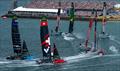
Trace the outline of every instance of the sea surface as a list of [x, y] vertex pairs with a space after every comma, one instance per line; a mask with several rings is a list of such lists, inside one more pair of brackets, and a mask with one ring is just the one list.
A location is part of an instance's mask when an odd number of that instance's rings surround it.
[[[19, 61], [19, 60], [16, 62], [16, 61], [9, 61], [5, 59], [8, 56], [10, 55], [13, 54], [12, 41], [11, 41], [11, 18], [4, 19], [0, 18], [0, 71], [120, 71], [120, 21], [108, 21], [106, 25], [106, 31], [111, 36], [110, 39], [101, 39], [101, 40], [98, 40], [98, 47], [100, 47], [103, 48], [105, 52], [105, 55], [104, 56], [98, 56], [98, 55], [86, 55], [81, 53], [79, 45], [80, 44], [81, 40], [86, 39], [86, 33], [87, 33], [88, 25], [90, 23], [88, 21], [75, 21], [75, 25], [74, 25], [74, 32], [73, 32], [77, 38], [73, 40], [65, 40], [63, 38], [59, 36], [51, 36], [51, 44], [55, 42], [57, 44], [57, 47], [60, 55], [62, 58], [65, 59], [67, 62], [63, 64], [55, 65], [54, 64], [43, 64], [43, 65], [36, 64], [35, 60], [31, 60], [31, 61]], [[24, 18], [19, 18], [18, 21], [19, 22], [19, 30], [21, 35], [21, 40], [25, 40], [27, 44], [29, 51], [33, 57], [34, 59], [39, 59], [39, 58], [42, 58], [41, 46], [40, 46], [40, 26], [39, 27], [40, 19], [24, 19]], [[0, 0], [0, 15], [7, 13], [8, 10], [10, 10], [12, 7], [11, 5], [12, 4], [12, 0]], [[64, 20], [61, 20], [60, 29], [62, 32], [67, 32], [68, 30], [69, 21], [64, 21]], [[55, 28], [56, 25], [56, 20], [48, 20], [49, 23], [49, 30], [50, 30], [49, 32]], [[19, 6], [24, 5], [30, 2], [31, 0], [18, 0], [19, 1]], [[98, 26], [97, 26], [97, 35], [101, 32], [101, 22], [98, 22]], [[93, 42], [94, 41], [94, 38], [93, 37], [95, 35], [93, 34], [93, 28], [90, 37], [90, 42]], [[102, 0], [102, 1], [109, 1], [109, 0]], [[79, 0], [79, 1], [83, 1], [83, 0]], [[91, 1], [91, 0], [87, 0], [87, 1]], [[92, 1], [96, 1], [96, 0], [92, 0]], [[97, 1], [101, 1], [101, 0], [97, 0]], [[119, 2], [119, 0], [115, 0]]]

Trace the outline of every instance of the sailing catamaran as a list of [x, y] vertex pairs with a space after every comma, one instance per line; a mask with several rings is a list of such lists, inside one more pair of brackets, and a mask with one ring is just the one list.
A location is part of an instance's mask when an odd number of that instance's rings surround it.
[[61, 8], [58, 8], [57, 19], [57, 24], [55, 28], [55, 32], [58, 33], [59, 31], [60, 19], [60, 14]]
[[14, 55], [9, 56], [5, 59], [12, 60], [21, 60], [28, 59], [26, 58], [30, 56], [30, 55], [27, 48], [25, 40], [23, 42], [23, 46], [21, 43], [20, 35], [18, 25], [17, 18], [15, 15], [12, 20], [11, 28], [12, 26], [11, 30], [12, 34], [12, 41], [14, 53]]
[[[89, 23], [89, 27], [87, 33], [87, 38], [85, 42], [85, 48], [88, 48], [88, 44], [90, 37], [90, 33], [92, 29], [94, 19], [93, 21], [93, 18], [90, 19]], [[91, 15], [92, 18], [92, 16], [94, 13], [94, 8]]]
[[[99, 55], [100, 54], [100, 55], [104, 55], [104, 52], [102, 48], [98, 48], [98, 46], [97, 45], [99, 45], [97, 44], [97, 11], [95, 11], [95, 19], [94, 20], [95, 20], [95, 25], [94, 25], [94, 41], [91, 47], [88, 47], [89, 36], [90, 37], [90, 32], [92, 28], [92, 25], [93, 25], [93, 19], [91, 19], [89, 24], [89, 28], [87, 33], [87, 39], [86, 39], [85, 46], [80, 46], [82, 48], [82, 50], [84, 50], [85, 51], [85, 53], [92, 53], [92, 54], [95, 54], [95, 55], [98, 54]], [[82, 47], [83, 47], [83, 48]]]
[[61, 9], [61, 2], [58, 2], [59, 8], [58, 6], [57, 18], [57, 23], [54, 30], [55, 31], [51, 30], [52, 37], [53, 36], [61, 36], [62, 32], [60, 30], [60, 21]]
[[59, 2], [59, 6], [57, 14], [57, 24], [55, 30], [56, 33], [60, 32], [59, 31], [60, 20], [61, 8], [61, 2]]
[[[40, 27], [40, 31], [41, 41], [42, 51], [43, 55], [43, 59], [42, 59], [35, 61], [39, 64], [44, 63], [64, 63], [65, 61], [59, 57], [57, 49], [54, 43], [54, 49], [53, 47], [54, 51], [53, 53], [51, 50], [50, 38], [49, 35], [48, 24], [46, 16], [43, 16], [41, 20]], [[54, 55], [51, 55], [52, 54]]]
[[72, 1], [70, 10], [69, 14], [70, 22], [69, 26], [68, 33], [62, 33], [62, 37], [63, 35], [64, 39], [68, 40], [66, 39], [72, 39], [73, 40], [75, 36], [71, 33], [73, 33], [74, 21], [75, 18], [74, 11], [75, 13], [74, 4]]
[[107, 15], [106, 8], [106, 2], [103, 2], [103, 11], [102, 24], [102, 31], [100, 35], [99, 34], [99, 38], [109, 38], [110, 37], [105, 31], [106, 19], [106, 13]]

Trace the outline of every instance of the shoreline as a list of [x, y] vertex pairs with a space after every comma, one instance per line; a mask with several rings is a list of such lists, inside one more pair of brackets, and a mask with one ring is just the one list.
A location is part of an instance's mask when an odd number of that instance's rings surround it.
[[[102, 10], [103, 8], [103, 3], [101, 2], [102, 3], [94, 2], [83, 2], [77, 3], [79, 2], [74, 2], [75, 6], [75, 9], [78, 11], [75, 11], [75, 20], [82, 21], [89, 21], [92, 17], [91, 18], [92, 9], [95, 8], [98, 10]], [[56, 14], [51, 13], [41, 12], [42, 13], [35, 11], [37, 12], [28, 11], [30, 12], [24, 11], [14, 11], [10, 10], [9, 12], [4, 15], [0, 16], [3, 18], [7, 17], [9, 18], [14, 14], [16, 14], [18, 18], [28, 18], [37, 19], [41, 19], [39, 18], [43, 15], [45, 15], [49, 18], [47, 19], [51, 19], [56, 20], [56, 16], [57, 18]], [[46, 9], [55, 9], [59, 8], [59, 2], [53, 2], [55, 1], [49, 2], [49, 3], [45, 1], [33, 0], [31, 1], [33, 2], [28, 3], [30, 4], [25, 5], [25, 8], [41, 9], [45, 8]], [[120, 15], [118, 14], [119, 15], [114, 15], [110, 16], [112, 15], [107, 15], [106, 18], [107, 21], [120, 21]], [[61, 7], [60, 5], [61, 9], [62, 9], [66, 11], [66, 10], [70, 10], [67, 8], [70, 8], [71, 2], [61, 2]], [[111, 8], [114, 7], [112, 6], [118, 2], [113, 1], [112, 3], [112, 0], [109, 4], [107, 1], [107, 9], [108, 7], [107, 12], [109, 8], [110, 9], [112, 10], [109, 11], [116, 11]], [[60, 16], [61, 20], [69, 20], [68, 13], [64, 13], [66, 14], [63, 14]], [[99, 20], [97, 21], [102, 21], [102, 17], [101, 14], [102, 16], [102, 11], [98, 11], [98, 15], [99, 15], [97, 19]], [[96, 6], [97, 4], [97, 8]], [[89, 10], [91, 11], [88, 11]]]
[[[75, 19], [75, 21], [89, 21], [92, 17], [87, 16], [89, 17], [87, 17], [83, 16], [85, 17], [80, 16], [76, 16]], [[118, 16], [110, 16], [105, 20], [110, 21], [120, 21], [120, 15]], [[26, 16], [20, 16], [20, 15], [16, 17], [21, 18], [25, 18], [36, 19], [40, 19], [41, 16], [28, 16], [24, 15]], [[6, 15], [2, 15], [1, 18], [8, 17], [6, 18], [11, 18], [13, 16], [9, 14], [4, 14]], [[56, 20], [57, 18], [57, 16], [48, 16], [47, 18], [51, 20]], [[61, 18], [59, 19], [64, 20], [69, 20], [69, 17], [67, 16], [61, 16]], [[102, 21], [102, 18], [100, 17], [96, 18], [99, 20], [97, 21]]]

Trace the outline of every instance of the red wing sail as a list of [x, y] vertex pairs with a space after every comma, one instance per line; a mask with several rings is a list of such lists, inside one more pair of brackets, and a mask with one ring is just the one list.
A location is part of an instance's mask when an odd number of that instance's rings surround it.
[[90, 19], [88, 32], [87, 33], [87, 38], [85, 44], [86, 49], [87, 48], [89, 39], [90, 38], [90, 34], [92, 27], [93, 23], [93, 19]]

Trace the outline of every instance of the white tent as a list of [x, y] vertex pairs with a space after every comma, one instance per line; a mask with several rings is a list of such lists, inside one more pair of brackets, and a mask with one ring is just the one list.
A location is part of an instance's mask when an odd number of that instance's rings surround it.
[[116, 4], [115, 6], [114, 4], [114, 8], [120, 8], [120, 4]]
[[[53, 13], [57, 13], [58, 11], [58, 9], [41, 9], [29, 8], [25, 8], [21, 6], [22, 7], [19, 7], [15, 9], [12, 10], [15, 11], [22, 11], [35, 12], [45, 12], [48, 13], [46, 12], [50, 13], [49, 12]], [[61, 9], [61, 13], [64, 13], [63, 9], [62, 11]]]

